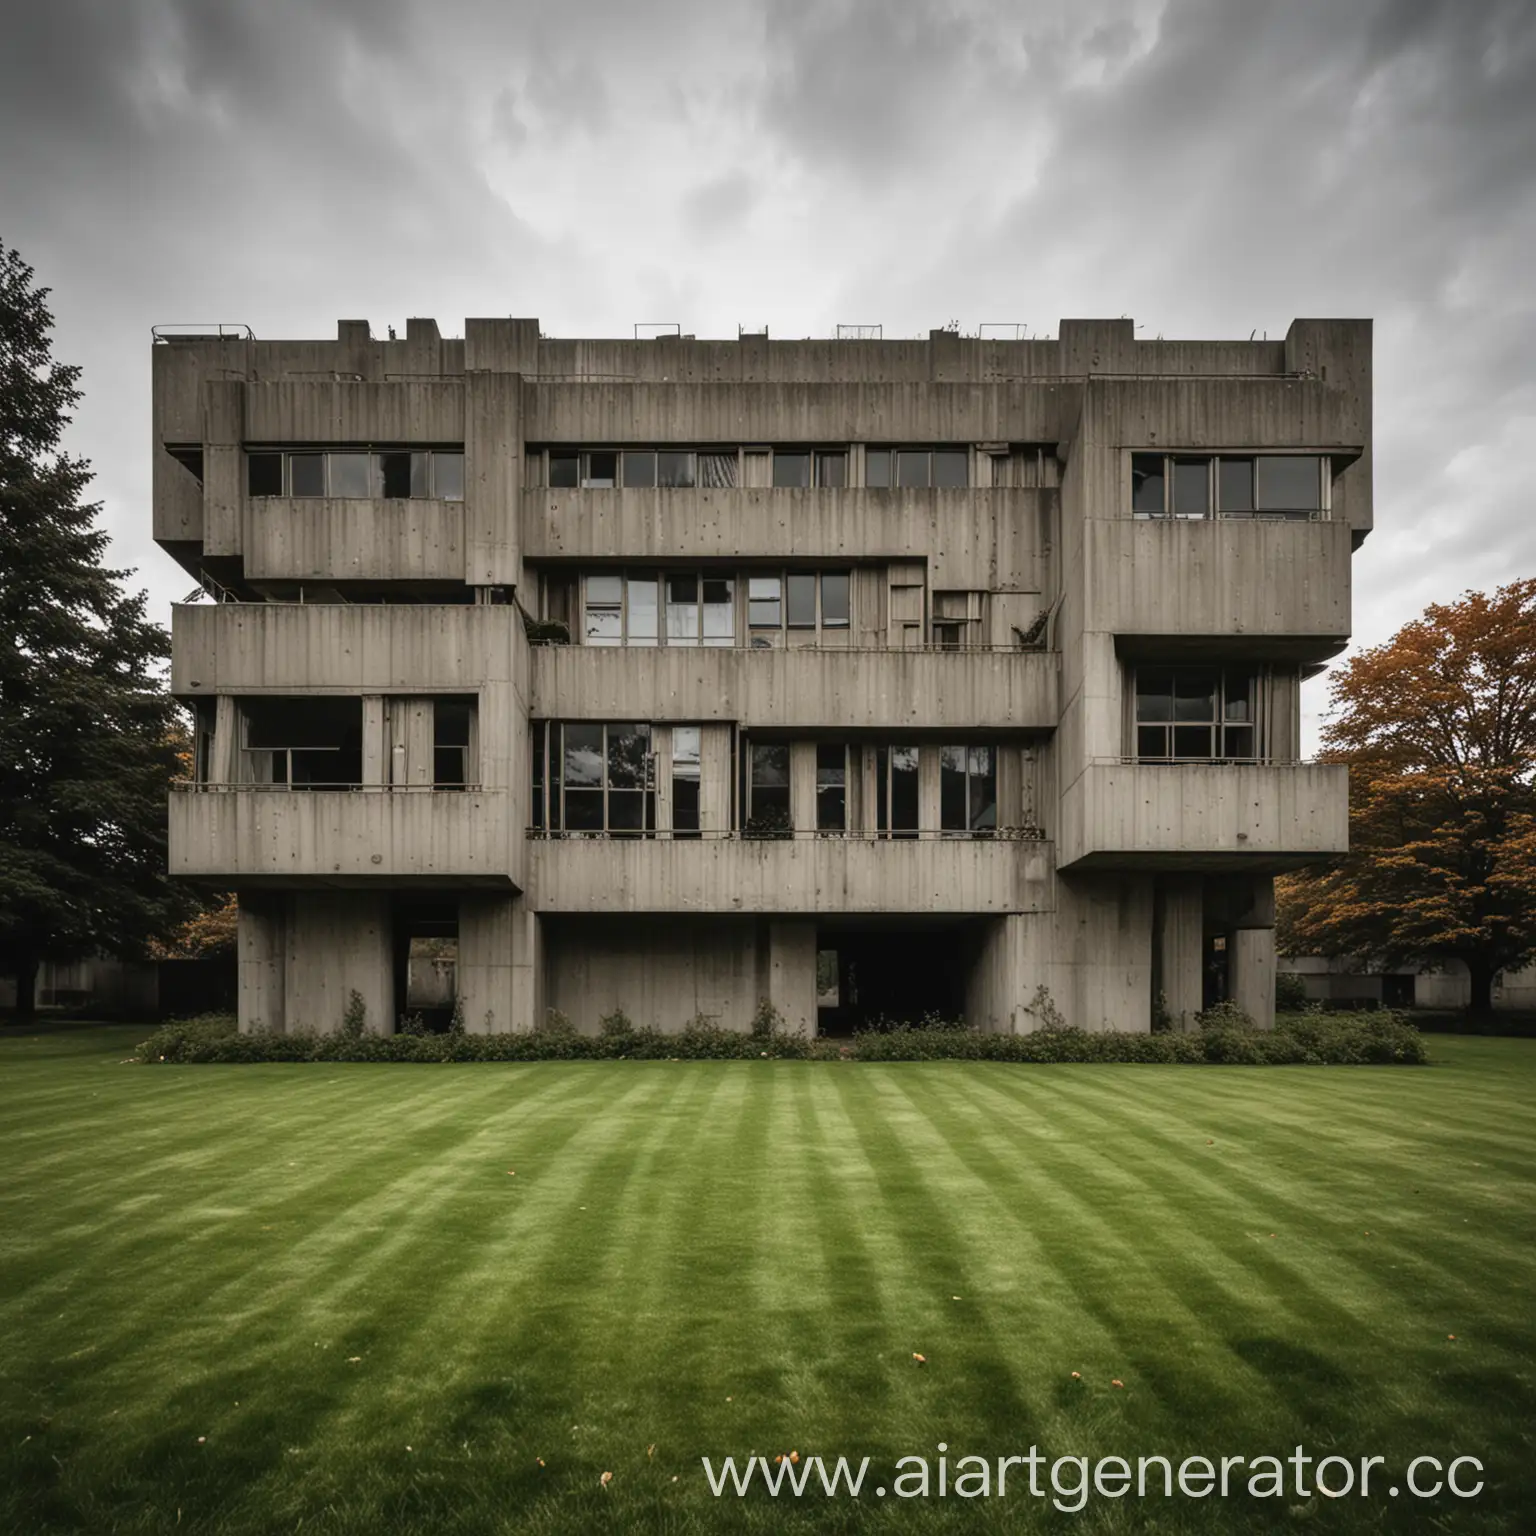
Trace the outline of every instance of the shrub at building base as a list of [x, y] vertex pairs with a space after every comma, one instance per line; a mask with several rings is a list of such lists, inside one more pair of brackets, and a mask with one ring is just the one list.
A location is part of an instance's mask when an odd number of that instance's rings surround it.
[[136, 1059], [144, 1063], [339, 1062], [449, 1062], [575, 1060], [827, 1060], [896, 1061], [961, 1060], [1029, 1063], [1111, 1063], [1267, 1065], [1418, 1065], [1429, 1060], [1419, 1031], [1393, 1011], [1347, 1014], [1310, 1013], [1280, 1018], [1272, 1030], [1256, 1030], [1225, 1012], [1212, 1010], [1198, 1031], [1127, 1034], [1056, 1027], [1021, 1035], [991, 1034], [955, 1025], [897, 1026], [837, 1041], [780, 1032], [766, 1035], [731, 1031], [698, 1017], [676, 1034], [631, 1026], [594, 1035], [578, 1034], [561, 1015], [554, 1027], [520, 1033], [471, 1035], [461, 1032], [382, 1035], [238, 1033], [232, 1016], [210, 1015], [165, 1024], [137, 1048]]

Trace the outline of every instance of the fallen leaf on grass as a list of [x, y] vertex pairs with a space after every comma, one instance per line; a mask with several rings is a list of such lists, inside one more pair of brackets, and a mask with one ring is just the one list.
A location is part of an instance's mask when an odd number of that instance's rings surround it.
[[926, 1358], [923, 1354], [914, 1352], [912, 1356], [913, 1360], [920, 1365], [926, 1365]]
[[1113, 1387], [1120, 1388], [1124, 1388], [1124, 1383], [1119, 1379], [1112, 1379], [1111, 1384]]

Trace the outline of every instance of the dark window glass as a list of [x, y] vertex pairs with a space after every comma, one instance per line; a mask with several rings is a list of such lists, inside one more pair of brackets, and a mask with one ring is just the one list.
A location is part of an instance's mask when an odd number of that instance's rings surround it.
[[781, 580], [778, 576], [762, 577], [749, 577], [748, 605], [749, 611], [749, 624], [756, 627], [782, 628], [781, 590]]
[[891, 486], [892, 455], [889, 449], [867, 449], [865, 459], [865, 485], [871, 488], [887, 488]]
[[734, 638], [734, 617], [733, 580], [729, 578], [707, 578], [702, 579], [703, 605], [703, 637], [706, 646], [729, 646]]
[[608, 797], [608, 829], [615, 834], [635, 834], [645, 830], [647, 797], [642, 790], [611, 790]]
[[279, 453], [253, 453], [248, 455], [248, 494], [252, 496], [281, 496], [283, 492], [283, 456]]
[[699, 832], [700, 827], [700, 780], [697, 775], [689, 776], [674, 772], [672, 818], [674, 832], [678, 834]]
[[967, 752], [964, 746], [942, 746], [940, 750], [940, 828], [949, 831], [963, 831], [969, 828], [966, 763]]
[[359, 697], [300, 696], [296, 697], [269, 697], [247, 700], [243, 706], [246, 726], [245, 743], [249, 748], [325, 748], [338, 746], [351, 734], [361, 737], [362, 703]]
[[820, 743], [817, 748], [817, 825], [819, 830], [846, 830], [847, 779], [847, 748], [841, 743]]
[[671, 450], [657, 452], [657, 484], [664, 488], [692, 488], [695, 483], [694, 454], [690, 451]]
[[532, 791], [531, 800], [531, 825], [540, 828], [545, 826], [544, 803], [545, 773], [545, 726], [543, 722], [533, 722], [530, 734]]
[[563, 825], [566, 830], [583, 831], [603, 831], [604, 796], [601, 789], [584, 788], [578, 789], [567, 787], [564, 797], [564, 818]]
[[460, 747], [447, 747], [439, 746], [434, 748], [434, 785], [443, 788], [462, 788], [466, 782], [464, 749]]
[[792, 573], [786, 577], [786, 603], [787, 623], [790, 628], [815, 628], [817, 620], [816, 607], [816, 575], [808, 573]]
[[1165, 512], [1165, 457], [1161, 454], [1132, 454], [1133, 513], [1161, 515]]
[[850, 620], [850, 574], [845, 572], [829, 572], [822, 575], [822, 605], [821, 620], [823, 628], [839, 628], [848, 627]]
[[790, 823], [789, 752], [787, 743], [755, 743], [751, 746], [750, 769], [750, 815], [758, 830], [788, 829]]
[[1137, 719], [1146, 722], [1168, 721], [1172, 719], [1172, 677], [1164, 673], [1139, 673], [1137, 679]]
[[1253, 718], [1251, 696], [1253, 681], [1251, 677], [1228, 673], [1226, 677], [1224, 712], [1225, 720], [1235, 722], [1250, 722]]
[[385, 498], [396, 499], [409, 498], [412, 494], [412, 455], [408, 451], [379, 454], [382, 494]]
[[464, 458], [461, 453], [435, 452], [432, 456], [434, 494], [437, 498], [452, 501], [462, 501], [464, 497]]
[[1205, 518], [1209, 512], [1209, 477], [1210, 461], [1204, 457], [1174, 460], [1173, 506], [1172, 510], [1175, 516], [1191, 518]]
[[1217, 718], [1216, 700], [1219, 687], [1219, 676], [1196, 673], [1181, 673], [1175, 675], [1174, 720], [1185, 722], [1211, 722]]
[[297, 497], [319, 497], [325, 495], [325, 456], [318, 453], [304, 453], [289, 455], [289, 469], [290, 495]]
[[896, 835], [916, 836], [919, 825], [919, 752], [917, 746], [899, 746], [890, 748], [891, 796], [891, 831]]
[[608, 782], [611, 789], [644, 789], [648, 781], [650, 735], [648, 725], [643, 724], [611, 725], [607, 727], [607, 752]]
[[647, 451], [630, 451], [623, 454], [623, 480], [625, 488], [653, 488], [657, 485], [656, 466], [656, 453]]
[[896, 454], [896, 485], [901, 488], [926, 488], [930, 483], [930, 453], [926, 450], [898, 450]]
[[1254, 757], [1254, 728], [1250, 725], [1235, 726], [1229, 725], [1224, 730], [1224, 755], [1235, 758], [1250, 758]]
[[467, 747], [470, 741], [471, 705], [467, 700], [441, 699], [434, 704], [434, 745], [440, 747]]
[[550, 488], [577, 488], [579, 481], [580, 456], [573, 453], [554, 453], [549, 454], [548, 481]]
[[586, 468], [583, 485], [590, 488], [613, 488], [617, 481], [618, 455], [613, 452], [594, 452], [586, 455]]
[[1173, 728], [1174, 746], [1174, 757], [1181, 759], [1209, 759], [1212, 755], [1212, 728], [1208, 726], [1179, 725]]
[[811, 457], [809, 453], [775, 451], [773, 455], [773, 485], [777, 488], [805, 488], [811, 485]]
[[429, 498], [432, 494], [431, 480], [432, 456], [428, 451], [415, 451], [410, 454], [410, 479], [409, 496], [416, 498]]
[[1225, 514], [1245, 514], [1254, 511], [1254, 460], [1246, 458], [1223, 458], [1219, 462], [1218, 509]]
[[1257, 507], [1262, 511], [1309, 513], [1319, 510], [1321, 502], [1320, 488], [1321, 484], [1320, 461], [1317, 456], [1264, 456], [1257, 460]]
[[839, 451], [816, 454], [816, 484], [825, 488], [844, 488], [847, 483], [847, 453]]
[[969, 803], [969, 828], [973, 831], [990, 831], [996, 828], [996, 783], [994, 750], [989, 746], [971, 746], [968, 750]]
[[943, 488], [958, 488], [967, 486], [969, 477], [969, 452], [963, 449], [940, 449], [933, 452], [933, 485]]
[[1167, 728], [1163, 726], [1139, 726], [1137, 732], [1137, 755], [1143, 760], [1153, 758], [1165, 758], [1168, 754]]
[[366, 453], [330, 453], [329, 457], [329, 480], [330, 496], [337, 498], [359, 499], [369, 497], [371, 490], [371, 477], [370, 473], [372, 456]]
[[567, 800], [574, 789], [601, 789], [603, 781], [604, 755], [604, 727], [600, 724], [581, 723], [564, 725], [563, 777], [567, 790]]

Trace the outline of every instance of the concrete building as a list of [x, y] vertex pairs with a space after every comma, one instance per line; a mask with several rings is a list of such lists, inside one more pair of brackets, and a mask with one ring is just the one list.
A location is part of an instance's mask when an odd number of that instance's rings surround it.
[[196, 781], [170, 795], [171, 869], [240, 894], [240, 1013], [243, 1026], [336, 1028], [355, 990], [374, 1029], [395, 1027], [416, 941], [451, 939], [458, 1004], [470, 1030], [527, 1029], [555, 1008], [587, 1031], [616, 1006], [638, 1022], [676, 1029], [698, 1013], [742, 1029], [763, 997], [807, 1031], [933, 1011], [996, 1030], [1030, 1030], [1053, 1011], [1085, 1028], [1146, 1029], [1160, 1004], [1181, 1023], [1222, 994], [1270, 1019], [1275, 966], [1272, 875], [1346, 848], [1346, 770], [1299, 761], [1298, 684], [1349, 637], [1351, 554], [1372, 526], [1370, 322], [1297, 320], [1282, 341], [1137, 341], [1131, 320], [1061, 322], [1058, 340], [990, 339], [936, 330], [925, 340], [565, 340], [543, 336], [536, 320], [480, 319], [452, 340], [427, 319], [384, 341], [346, 320], [334, 341], [261, 342], [243, 334], [161, 336], [154, 348], [154, 536], [214, 598], [175, 610], [173, 688], [197, 715]]

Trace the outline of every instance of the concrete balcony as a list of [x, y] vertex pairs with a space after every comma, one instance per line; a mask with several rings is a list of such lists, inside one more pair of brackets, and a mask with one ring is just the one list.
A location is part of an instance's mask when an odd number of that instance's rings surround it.
[[1339, 521], [1199, 520], [1090, 518], [1085, 523], [1085, 582], [1090, 628], [1115, 633], [1122, 651], [1134, 653], [1143, 638], [1166, 657], [1168, 638], [1186, 637], [1195, 642], [1220, 636], [1226, 654], [1237, 658], [1245, 649], [1269, 659], [1322, 660], [1344, 649], [1351, 626], [1351, 528]]
[[464, 503], [420, 498], [244, 498], [242, 514], [241, 546], [246, 579], [300, 581], [464, 580], [466, 575]]
[[403, 689], [441, 690], [474, 688], [514, 679], [526, 644], [519, 610], [503, 605], [222, 603], [172, 607], [172, 691], [179, 696], [273, 692], [385, 692]]
[[1001, 840], [888, 840], [810, 836], [780, 839], [746, 839], [730, 836], [690, 840], [557, 837], [529, 841], [529, 900], [542, 912], [623, 913], [666, 912], [802, 914], [825, 913], [908, 913], [1004, 914], [1048, 909], [1051, 902], [1052, 849], [1048, 843]]
[[393, 884], [514, 887], [513, 872], [524, 842], [520, 827], [515, 831], [508, 793], [473, 789], [460, 792], [374, 788], [299, 791], [251, 786], [201, 787], [172, 792], [169, 807], [169, 872], [175, 876], [239, 887], [314, 884], [356, 887], [385, 882]]
[[1061, 869], [1094, 869], [1280, 872], [1348, 851], [1348, 770], [1344, 765], [1096, 762], [1089, 765], [1062, 797], [1059, 860]]
[[1059, 708], [1059, 659], [1054, 653], [1021, 651], [944, 651], [536, 646], [531, 651], [531, 714], [553, 718], [606, 720], [636, 718], [736, 722], [745, 726], [841, 729], [1055, 729]]

